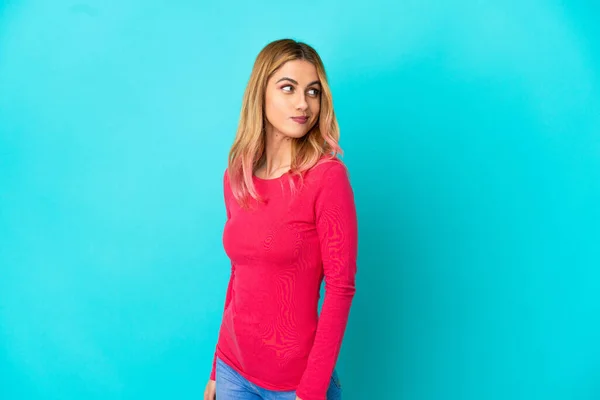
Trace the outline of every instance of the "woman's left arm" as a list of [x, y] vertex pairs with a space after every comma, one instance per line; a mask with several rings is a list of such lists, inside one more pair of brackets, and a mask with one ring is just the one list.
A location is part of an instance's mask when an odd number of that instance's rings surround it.
[[299, 399], [306, 400], [325, 400], [330, 381], [340, 350], [348, 319], [351, 305], [355, 292], [355, 283], [357, 251], [357, 218], [353, 192], [345, 165], [340, 162], [335, 162], [325, 171], [316, 200], [316, 225], [320, 243], [325, 280], [325, 295], [312, 348], [308, 358], [307, 366], [296, 392]]

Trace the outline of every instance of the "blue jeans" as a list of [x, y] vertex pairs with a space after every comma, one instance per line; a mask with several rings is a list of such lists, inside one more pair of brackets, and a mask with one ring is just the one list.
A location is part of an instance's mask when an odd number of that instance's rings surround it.
[[[248, 381], [227, 364], [217, 357], [216, 370], [216, 400], [296, 400], [296, 395], [295, 391], [273, 391], [262, 388]], [[338, 376], [334, 368], [327, 394], [327, 400], [341, 400], [341, 388]]]

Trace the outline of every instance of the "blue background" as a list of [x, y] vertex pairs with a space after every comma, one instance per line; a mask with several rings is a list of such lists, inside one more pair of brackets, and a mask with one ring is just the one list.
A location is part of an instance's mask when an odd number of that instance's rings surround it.
[[303, 3], [166, 1], [23, 1], [0, 2], [0, 399], [200, 399], [208, 378], [230, 269], [220, 241], [225, 215], [222, 199], [222, 176], [237, 124], [242, 94], [256, 54], [271, 40], [288, 37], [308, 42], [320, 52], [329, 74], [359, 215], [360, 235], [358, 288], [338, 366], [346, 399], [466, 400], [545, 399], [600, 399], [600, 27], [600, 6], [594, 1], [308, 1]]

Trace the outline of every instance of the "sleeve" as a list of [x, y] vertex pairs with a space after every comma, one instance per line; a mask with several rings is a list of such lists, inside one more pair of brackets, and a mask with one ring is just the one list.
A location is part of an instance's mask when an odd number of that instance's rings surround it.
[[351, 305], [355, 292], [355, 281], [358, 240], [357, 227], [357, 218], [353, 193], [345, 166], [340, 161], [325, 171], [321, 188], [316, 198], [315, 206], [317, 231], [319, 235], [325, 281], [325, 294], [313, 345], [310, 351], [306, 368], [296, 391], [297, 396], [304, 400], [325, 400], [330, 381], [340, 350], [349, 315]]
[[[225, 301], [224, 310], [225, 310], [230, 302], [231, 298], [232, 289], [235, 269], [233, 263], [231, 263], [231, 271], [228, 285], [225, 297]], [[224, 197], [227, 221], [231, 215], [229, 210], [228, 203], [228, 180], [227, 171], [226, 171], [223, 179]], [[213, 358], [212, 366], [210, 376], [210, 380], [216, 380], [216, 362], [217, 356], [216, 349]]]

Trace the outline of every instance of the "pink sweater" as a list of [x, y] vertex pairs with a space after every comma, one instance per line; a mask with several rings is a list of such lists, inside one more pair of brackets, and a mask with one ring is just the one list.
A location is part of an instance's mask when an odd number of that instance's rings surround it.
[[[357, 220], [353, 193], [344, 163], [336, 159], [316, 166], [306, 172], [302, 190], [294, 195], [290, 191], [287, 173], [278, 179], [266, 180], [254, 176], [254, 182], [260, 195], [266, 200], [266, 204], [253, 203], [257, 208], [245, 211], [237, 203], [230, 188], [227, 171], [224, 178], [224, 194], [227, 216], [223, 237], [224, 248], [231, 261], [231, 274], [227, 291], [222, 322], [210, 377], [214, 380], [217, 356], [251, 382], [265, 389], [280, 391], [294, 391], [303, 400], [324, 400], [341, 346], [355, 290], [357, 247]], [[320, 315], [318, 314], [319, 288], [325, 277], [325, 295]]]

